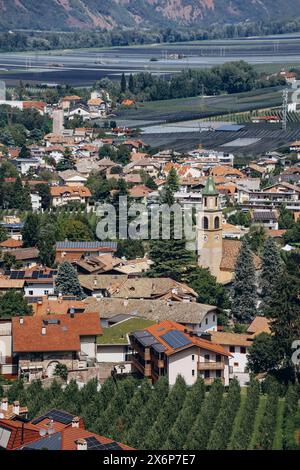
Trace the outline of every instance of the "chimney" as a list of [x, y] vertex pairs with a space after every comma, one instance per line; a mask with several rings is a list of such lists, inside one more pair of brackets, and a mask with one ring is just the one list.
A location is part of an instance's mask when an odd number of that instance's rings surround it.
[[8, 409], [8, 400], [5, 396], [5, 398], [2, 398], [1, 403], [1, 410], [3, 411], [7, 411]]
[[87, 443], [85, 439], [77, 439], [79, 440], [75, 441], [77, 446], [77, 450], [87, 450]]
[[20, 406], [19, 401], [14, 401], [13, 404], [13, 412], [15, 415], [19, 415], [20, 413]]
[[24, 324], [24, 318], [20, 317], [19, 320], [19, 324], [22, 325]]
[[78, 418], [77, 416], [73, 418], [72, 423], [72, 428], [79, 428], [79, 416]]
[[46, 327], [42, 327], [41, 335], [42, 333], [42, 335], [46, 335]]

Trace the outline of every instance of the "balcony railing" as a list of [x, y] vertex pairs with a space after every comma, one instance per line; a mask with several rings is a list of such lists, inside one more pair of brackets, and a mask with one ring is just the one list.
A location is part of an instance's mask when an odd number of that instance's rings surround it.
[[[204, 378], [204, 381], [205, 385], [212, 385], [213, 383], [217, 378], [213, 377], [214, 378]], [[224, 386], [225, 382], [225, 379], [222, 377], [221, 377], [217, 379], [221, 380], [221, 381]]]
[[224, 370], [225, 366], [225, 363], [222, 361], [218, 361], [220, 362], [198, 362], [198, 370], [202, 371], [207, 370]]
[[132, 363], [134, 367], [140, 371], [143, 375], [147, 376], [151, 376], [151, 364], [143, 364], [139, 361], [139, 357], [135, 355], [133, 355], [133, 358]]

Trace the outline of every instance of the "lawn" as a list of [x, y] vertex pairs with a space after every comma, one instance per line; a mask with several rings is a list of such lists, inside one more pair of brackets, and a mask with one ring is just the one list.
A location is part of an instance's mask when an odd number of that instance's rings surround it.
[[155, 322], [138, 318], [131, 318], [108, 328], [103, 328], [103, 336], [98, 336], [97, 340], [97, 344], [127, 344], [128, 342], [127, 335], [135, 331], [141, 330], [154, 324]]

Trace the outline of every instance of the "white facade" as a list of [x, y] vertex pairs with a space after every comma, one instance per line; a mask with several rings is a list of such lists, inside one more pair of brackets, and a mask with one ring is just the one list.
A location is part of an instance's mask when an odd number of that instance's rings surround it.
[[202, 333], [208, 332], [211, 331], [217, 331], [217, 313], [215, 312], [210, 312], [205, 315], [205, 316], [201, 322], [197, 324], [198, 323], [189, 323], [185, 324], [185, 326], [192, 330], [198, 335]]
[[81, 350], [81, 354], [87, 357], [87, 358], [96, 359], [96, 350], [97, 352], [96, 340], [95, 336], [81, 336], [80, 339]]
[[249, 373], [247, 371], [247, 358], [248, 348], [240, 346], [230, 346], [222, 345], [226, 351], [227, 351], [233, 356], [229, 358], [230, 378], [236, 378], [239, 382], [241, 386], [245, 385], [250, 379]]
[[33, 211], [37, 211], [41, 209], [41, 198], [38, 193], [31, 193], [30, 195], [31, 199], [31, 203]]
[[[229, 369], [228, 358], [221, 356], [222, 361], [217, 361], [218, 358], [216, 353], [202, 349], [201, 349], [196, 346], [175, 353], [168, 357], [168, 362], [167, 369], [169, 384], [174, 385], [178, 376], [181, 375], [185, 380], [187, 385], [193, 385], [199, 376], [203, 378], [208, 384], [218, 377], [224, 376], [224, 384], [225, 386], [229, 384]], [[199, 370], [198, 363], [210, 363], [210, 369], [204, 370]], [[214, 370], [214, 365], [218, 362], [223, 368]]]
[[0, 321], [0, 373], [4, 375], [16, 373], [15, 366], [11, 365], [12, 359], [12, 342], [11, 321]]
[[128, 345], [126, 344], [119, 345], [115, 344], [98, 344], [97, 347], [97, 362], [114, 363], [118, 363], [125, 362], [128, 349]]
[[27, 285], [25, 285], [24, 289], [26, 298], [27, 297], [39, 297], [49, 295], [53, 295], [54, 293], [54, 287], [53, 282], [48, 282], [50, 283], [31, 283]]

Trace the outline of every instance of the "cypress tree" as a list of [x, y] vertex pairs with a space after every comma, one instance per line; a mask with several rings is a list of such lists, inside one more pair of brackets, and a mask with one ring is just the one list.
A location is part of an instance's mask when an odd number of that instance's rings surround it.
[[58, 273], [55, 282], [55, 293], [65, 295], [72, 295], [77, 297], [81, 299], [85, 298], [85, 295], [81, 286], [78, 279], [77, 273], [75, 269], [70, 262], [64, 262], [59, 265]]
[[185, 444], [184, 449], [189, 450], [206, 450], [214, 424], [219, 412], [221, 406], [224, 388], [220, 380], [216, 379], [213, 384], [209, 393], [204, 402], [200, 412], [195, 421], [187, 437]]
[[125, 75], [125, 73], [122, 73], [120, 86], [121, 90], [121, 93], [125, 93], [127, 88], [127, 83]]
[[131, 93], [134, 93], [134, 82], [133, 75], [131, 74], [129, 75], [128, 88]]
[[274, 287], [273, 293], [269, 303], [267, 315], [272, 318], [271, 327], [271, 332], [273, 333], [275, 342], [280, 351], [282, 360], [281, 362], [283, 367], [287, 367], [292, 375], [291, 380], [294, 379], [295, 366], [292, 362], [292, 343], [300, 338], [300, 304], [299, 300], [300, 296], [300, 283], [299, 279], [285, 272], [277, 281]]
[[255, 279], [255, 268], [252, 253], [246, 241], [244, 240], [241, 247], [237, 260], [235, 268], [235, 276], [232, 289], [232, 315], [239, 323], [249, 323], [254, 317], [256, 313], [256, 305], [257, 295]]
[[164, 408], [164, 404], [169, 392], [169, 388], [168, 381], [165, 377], [161, 377], [157, 382], [154, 387], [152, 391], [150, 399], [148, 400], [139, 416], [135, 420], [132, 424], [131, 429], [128, 431], [125, 442], [129, 445], [137, 449], [142, 449], [143, 445], [144, 445], [145, 437], [148, 431], [154, 423], [156, 418], [155, 410], [157, 409], [157, 405], [159, 402], [160, 408]]
[[271, 388], [267, 398], [267, 405], [259, 427], [258, 439], [256, 444], [256, 448], [264, 450], [270, 450], [272, 449], [275, 432], [277, 416], [277, 412], [279, 397], [279, 393], [278, 386], [275, 382]]
[[280, 278], [282, 274], [282, 266], [283, 264], [281, 260], [280, 254], [275, 241], [270, 237], [265, 241], [262, 257], [262, 269], [261, 271], [260, 282], [262, 303], [260, 307], [261, 312], [264, 313], [267, 311], [269, 303], [273, 294], [276, 284]]
[[258, 407], [259, 403], [260, 389], [258, 380], [251, 380], [250, 384], [247, 390], [247, 396], [246, 401], [243, 408], [241, 412], [241, 416], [239, 424], [235, 430], [232, 439], [232, 444], [231, 448], [234, 450], [247, 450], [250, 442], [254, 426], [256, 411]]
[[175, 423], [170, 430], [166, 429], [165, 431], [168, 436], [164, 446], [161, 448], [168, 450], [179, 450], [183, 448], [187, 435], [193, 425], [197, 415], [200, 411], [201, 406], [205, 396], [205, 385], [203, 379], [198, 378], [196, 382], [188, 392], [182, 408], [176, 419]]
[[55, 259], [55, 229], [51, 225], [47, 225], [42, 227], [40, 231], [38, 242], [39, 258], [43, 265], [48, 267], [52, 267], [54, 263]]
[[24, 226], [22, 230], [22, 236], [23, 246], [26, 247], [33, 247], [37, 246], [39, 235], [40, 220], [38, 215], [33, 213], [32, 213], [27, 216], [27, 217], [25, 221]]
[[163, 406], [158, 413], [157, 418], [153, 426], [149, 430], [146, 436], [143, 448], [150, 450], [159, 450], [164, 444], [167, 437], [166, 433], [173, 425], [177, 417], [178, 413], [181, 409], [184, 402], [187, 391], [187, 387], [184, 379], [180, 376], [178, 376], [175, 384], [171, 390]]
[[169, 173], [166, 181], [166, 185], [165, 186], [171, 190], [173, 192], [175, 192], [179, 190], [179, 178], [176, 170], [173, 166]]
[[231, 434], [234, 422], [235, 417], [240, 405], [241, 394], [240, 387], [238, 381], [235, 379], [230, 382], [228, 393], [226, 397], [223, 401], [221, 409], [214, 426], [208, 445], [208, 450], [226, 450]]

